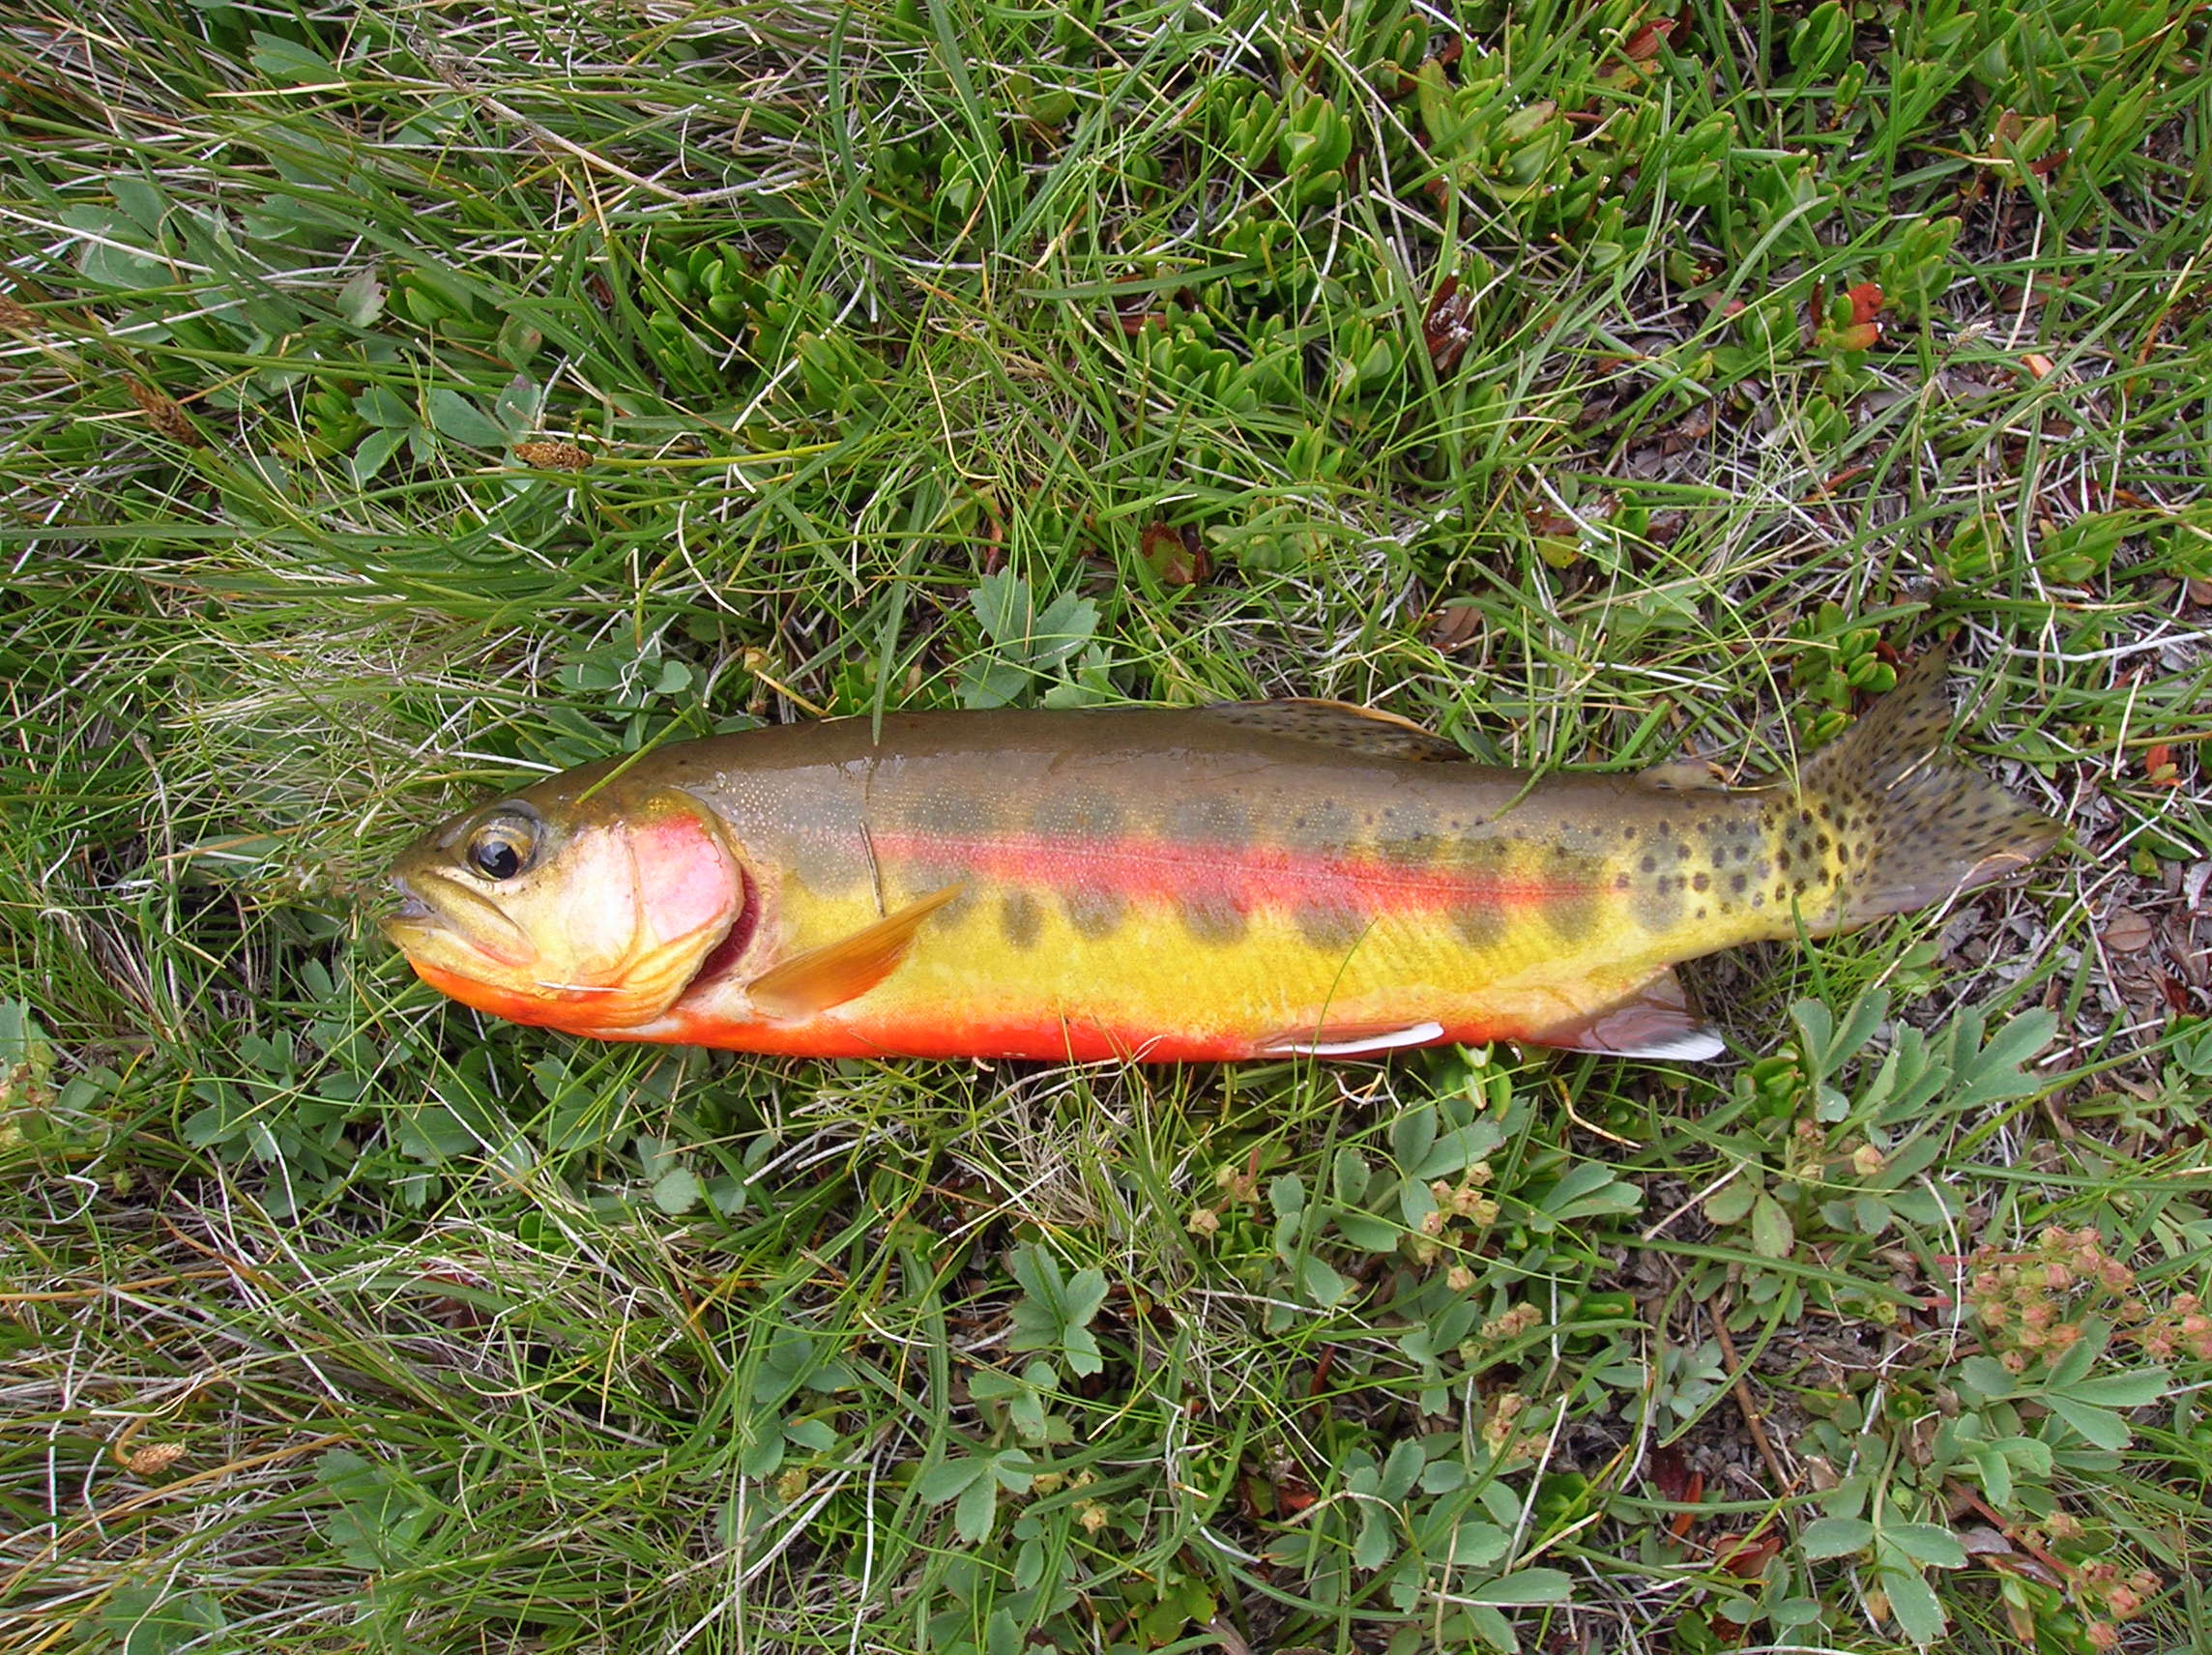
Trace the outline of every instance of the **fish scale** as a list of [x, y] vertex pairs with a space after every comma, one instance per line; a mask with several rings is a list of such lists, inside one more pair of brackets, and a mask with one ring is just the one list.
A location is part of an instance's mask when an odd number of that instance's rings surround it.
[[[2004, 877], [2047, 851], [2057, 828], [1947, 758], [1939, 652], [1789, 783], [1734, 791], [1628, 775], [1522, 772], [1481, 766], [1397, 717], [1321, 702], [1262, 703], [1205, 709], [913, 714], [751, 731], [568, 773], [448, 822], [396, 866], [404, 906], [388, 927], [427, 981], [484, 1010], [580, 1033], [822, 1056], [1220, 1059], [1503, 1038], [1602, 1051], [1698, 1057], [1717, 1051], [1672, 976], [1672, 963], [1747, 941], [1825, 934]], [[468, 860], [486, 833], [529, 849], [525, 867], [495, 880]]]

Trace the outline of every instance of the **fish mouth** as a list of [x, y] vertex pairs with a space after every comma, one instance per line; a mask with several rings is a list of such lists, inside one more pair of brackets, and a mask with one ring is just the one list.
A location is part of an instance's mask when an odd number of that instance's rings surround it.
[[399, 904], [378, 921], [388, 938], [412, 956], [424, 950], [425, 944], [465, 947], [508, 968], [527, 968], [535, 962], [538, 952], [523, 930], [495, 904], [468, 887], [433, 872], [414, 875], [420, 886], [399, 873], [389, 876], [388, 886]]
[[394, 875], [388, 880], [390, 890], [399, 898], [398, 906], [380, 917], [379, 923], [389, 935], [395, 926], [417, 925], [434, 918], [434, 911], [402, 876]]

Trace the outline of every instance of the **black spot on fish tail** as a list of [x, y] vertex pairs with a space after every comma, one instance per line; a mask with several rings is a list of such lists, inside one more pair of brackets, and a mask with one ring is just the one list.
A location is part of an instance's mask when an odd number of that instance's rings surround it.
[[2019, 872], [2049, 851], [2060, 835], [2059, 825], [2012, 798], [1994, 784], [1956, 761], [1947, 742], [1950, 710], [1943, 689], [1945, 653], [1937, 649], [1922, 658], [1842, 737], [1814, 756], [1804, 769], [1796, 813], [1801, 830], [1817, 820], [1833, 828], [1837, 894], [1814, 923], [1815, 930], [1840, 929], [1887, 914], [1909, 912]]

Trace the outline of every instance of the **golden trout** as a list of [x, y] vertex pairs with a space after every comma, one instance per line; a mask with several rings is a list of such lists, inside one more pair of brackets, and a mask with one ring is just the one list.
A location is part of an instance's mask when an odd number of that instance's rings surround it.
[[484, 1012], [579, 1034], [794, 1055], [1166, 1060], [1341, 1054], [1499, 1038], [1586, 1051], [1690, 1060], [1723, 1049], [1690, 1010], [1671, 964], [1743, 942], [1830, 933], [1926, 906], [2021, 870], [2052, 847], [2060, 828], [1947, 758], [1942, 653], [1934, 652], [1790, 782], [1741, 789], [1668, 786], [1662, 774], [1528, 773], [1472, 764], [1450, 744], [1395, 716], [1324, 701], [1166, 709], [910, 713], [781, 727], [680, 744], [567, 772], [453, 818], [403, 856], [393, 873], [400, 906], [385, 926], [425, 982]]

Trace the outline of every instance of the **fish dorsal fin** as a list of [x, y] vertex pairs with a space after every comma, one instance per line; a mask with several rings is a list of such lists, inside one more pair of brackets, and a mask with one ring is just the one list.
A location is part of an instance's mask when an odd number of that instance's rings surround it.
[[800, 1021], [857, 998], [881, 983], [904, 960], [921, 924], [966, 888], [955, 883], [859, 931], [778, 964], [746, 985], [745, 993], [755, 1008], [777, 1021]]
[[1699, 1061], [1720, 1056], [1727, 1048], [1722, 1036], [1697, 1016], [1677, 976], [1670, 968], [1647, 980], [1629, 996], [1587, 1018], [1528, 1036], [1531, 1042], [1559, 1049], [1646, 1059]]
[[1452, 742], [1397, 714], [1328, 700], [1300, 698], [1217, 704], [1203, 710], [1207, 715], [1227, 723], [1277, 738], [1314, 742], [1370, 757], [1420, 761], [1463, 760], [1467, 756]]
[[1276, 1033], [1256, 1043], [1255, 1053], [1262, 1056], [1356, 1057], [1427, 1044], [1442, 1039], [1444, 1032], [1441, 1024], [1432, 1021], [1415, 1024], [1324, 1025], [1316, 1029]]

